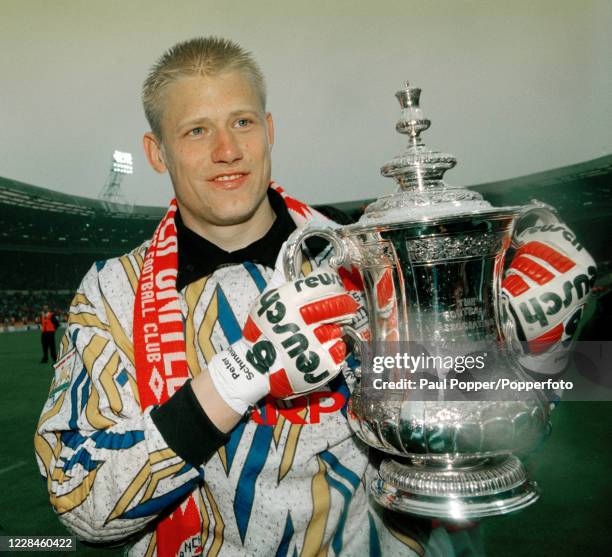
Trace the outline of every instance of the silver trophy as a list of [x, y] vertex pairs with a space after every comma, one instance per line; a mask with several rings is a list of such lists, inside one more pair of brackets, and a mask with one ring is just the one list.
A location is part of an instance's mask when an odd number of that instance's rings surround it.
[[[529, 480], [518, 456], [531, 452], [549, 432], [549, 404], [540, 392], [512, 393], [493, 391], [475, 399], [459, 389], [450, 396], [446, 385], [450, 376], [458, 377], [457, 371], [437, 368], [419, 376], [399, 365], [387, 367], [385, 380], [396, 388], [388, 394], [374, 387], [371, 363], [403, 350], [418, 350], [439, 362], [450, 356], [487, 357], [486, 380], [525, 379], [512, 343], [512, 321], [505, 318], [500, 289], [505, 256], [519, 223], [556, 222], [555, 215], [539, 203], [523, 207], [493, 207], [475, 191], [447, 186], [442, 175], [457, 164], [454, 156], [427, 148], [419, 135], [431, 125], [419, 106], [420, 89], [406, 85], [396, 93], [402, 112], [395, 129], [410, 140], [406, 151], [381, 167], [382, 175], [396, 179], [398, 192], [382, 197], [368, 206], [358, 223], [338, 228], [311, 227], [296, 231], [289, 240], [284, 263], [287, 276], [294, 279], [299, 273], [300, 244], [314, 235], [330, 240], [335, 251], [331, 265], [356, 270], [364, 286], [370, 340], [365, 344], [355, 332], [348, 331], [360, 346], [362, 367], [354, 371], [357, 378], [348, 378], [352, 390], [348, 414], [351, 427], [363, 442], [390, 455], [380, 466], [378, 479], [371, 485], [374, 497], [383, 507], [420, 516], [464, 520], [513, 512], [534, 503], [539, 496], [538, 487]], [[401, 388], [409, 379], [425, 378], [435, 387], [428, 397], [418, 396], [414, 389]]]

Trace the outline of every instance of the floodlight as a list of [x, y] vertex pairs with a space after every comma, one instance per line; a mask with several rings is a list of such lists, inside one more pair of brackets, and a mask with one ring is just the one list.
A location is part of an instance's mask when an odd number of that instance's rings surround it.
[[133, 174], [133, 161], [132, 154], [127, 152], [123, 152], [115, 150], [113, 154], [112, 163], [112, 171], [123, 174]]
[[120, 186], [124, 176], [133, 174], [133, 158], [131, 153], [115, 150], [112, 156], [111, 166], [107, 180], [98, 197], [103, 201], [105, 208], [109, 211], [114, 212], [131, 213], [133, 210], [133, 205], [126, 200], [121, 190]]

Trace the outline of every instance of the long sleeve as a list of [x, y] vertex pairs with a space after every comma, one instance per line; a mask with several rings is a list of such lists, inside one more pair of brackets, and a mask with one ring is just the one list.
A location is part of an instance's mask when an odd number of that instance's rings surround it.
[[[204, 472], [200, 462], [188, 463], [171, 448], [151, 416], [150, 409], [142, 413], [139, 403], [131, 339], [109, 301], [116, 292], [100, 283], [98, 270], [94, 266], [84, 279], [72, 303], [66, 333], [48, 398], [44, 406], [35, 437], [36, 456], [41, 472], [46, 479], [52, 505], [64, 524], [83, 539], [100, 542], [123, 539], [141, 530], [161, 512], [183, 499], [202, 480]], [[160, 423], [172, 422], [172, 413], [185, 408], [178, 391], [159, 418]]]

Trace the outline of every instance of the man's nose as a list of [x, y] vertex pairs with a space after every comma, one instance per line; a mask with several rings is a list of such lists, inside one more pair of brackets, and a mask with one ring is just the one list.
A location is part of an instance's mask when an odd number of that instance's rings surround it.
[[214, 162], [232, 163], [238, 160], [242, 159], [242, 151], [235, 135], [229, 130], [219, 130], [216, 134], [216, 142], [212, 154], [212, 158]]

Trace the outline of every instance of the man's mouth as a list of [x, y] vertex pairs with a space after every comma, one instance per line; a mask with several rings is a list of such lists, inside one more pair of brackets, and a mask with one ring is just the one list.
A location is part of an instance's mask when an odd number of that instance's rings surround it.
[[213, 183], [220, 188], [225, 190], [238, 189], [245, 183], [247, 178], [249, 174], [248, 172], [235, 172], [233, 173], [220, 174], [209, 180]]
[[223, 182], [236, 180], [241, 178], [247, 175], [244, 173], [235, 173], [237, 174], [221, 175], [214, 178], [214, 181], [219, 182]]

